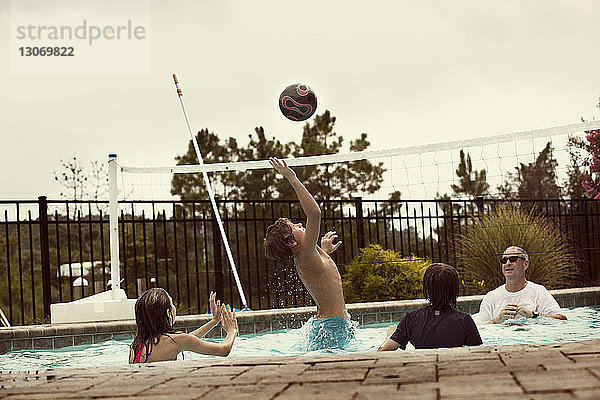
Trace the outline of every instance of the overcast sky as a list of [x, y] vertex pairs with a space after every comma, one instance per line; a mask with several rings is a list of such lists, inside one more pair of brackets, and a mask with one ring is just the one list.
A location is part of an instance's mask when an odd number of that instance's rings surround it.
[[[106, 161], [108, 153], [117, 153], [122, 163], [132, 165], [173, 165], [175, 156], [185, 151], [189, 137], [170, 76], [176, 72], [182, 85], [188, 110], [194, 129], [207, 127], [224, 138], [235, 137], [244, 145], [255, 126], [263, 126], [267, 134], [284, 142], [301, 139], [302, 125], [284, 119], [276, 106], [280, 91], [290, 83], [305, 82], [314, 89], [319, 101], [317, 114], [329, 109], [337, 118], [336, 131], [348, 141], [366, 131], [374, 149], [431, 143], [560, 125], [599, 115], [596, 105], [600, 94], [600, 1], [302, 1], [151, 1], [149, 73], [107, 74], [34, 74], [12, 73], [9, 65], [10, 1], [0, 0], [0, 49], [5, 55], [0, 63], [0, 199], [31, 199], [43, 194], [56, 199], [62, 188], [53, 180], [53, 171], [60, 169], [60, 160], [77, 155], [86, 166], [93, 160]], [[57, 14], [69, 11], [56, 9]]]

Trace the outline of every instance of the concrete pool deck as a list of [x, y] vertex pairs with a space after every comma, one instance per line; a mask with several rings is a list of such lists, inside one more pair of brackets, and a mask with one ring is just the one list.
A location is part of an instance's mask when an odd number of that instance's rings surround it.
[[600, 339], [581, 342], [494, 346], [381, 353], [351, 353], [314, 356], [260, 357], [243, 357], [164, 362], [145, 365], [128, 365], [79, 369], [64, 369], [23, 372], [0, 371], [0, 400], [83, 399], [215, 399], [219, 400], [242, 399], [299, 399], [303, 400], [328, 399], [352, 400], [405, 398], [429, 400], [469, 398], [473, 399], [532, 400], [600, 399]]

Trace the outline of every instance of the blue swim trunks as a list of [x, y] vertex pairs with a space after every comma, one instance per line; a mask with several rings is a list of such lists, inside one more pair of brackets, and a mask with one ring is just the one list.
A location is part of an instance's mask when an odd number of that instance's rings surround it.
[[339, 318], [310, 318], [304, 326], [305, 332], [300, 344], [303, 350], [310, 351], [325, 349], [342, 348], [346, 346], [355, 336], [355, 323], [349, 319]]

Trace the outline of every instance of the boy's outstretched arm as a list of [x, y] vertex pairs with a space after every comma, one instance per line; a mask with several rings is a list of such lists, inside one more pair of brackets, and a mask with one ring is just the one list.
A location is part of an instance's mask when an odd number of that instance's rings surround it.
[[321, 216], [321, 210], [313, 197], [297, 177], [294, 171], [288, 167], [284, 160], [280, 160], [276, 158], [272, 157], [268, 160], [275, 170], [280, 173], [289, 181], [299, 200], [303, 210], [307, 217], [306, 230], [303, 240], [302, 246], [305, 248], [316, 246], [319, 236]]

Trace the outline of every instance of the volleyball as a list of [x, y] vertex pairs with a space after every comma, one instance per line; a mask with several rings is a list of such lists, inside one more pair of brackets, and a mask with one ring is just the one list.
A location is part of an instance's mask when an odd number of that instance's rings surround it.
[[285, 117], [293, 121], [303, 121], [311, 117], [315, 111], [317, 106], [317, 99], [315, 94], [307, 85], [300, 83], [287, 86], [282, 92], [279, 98], [279, 106], [282, 113]]

